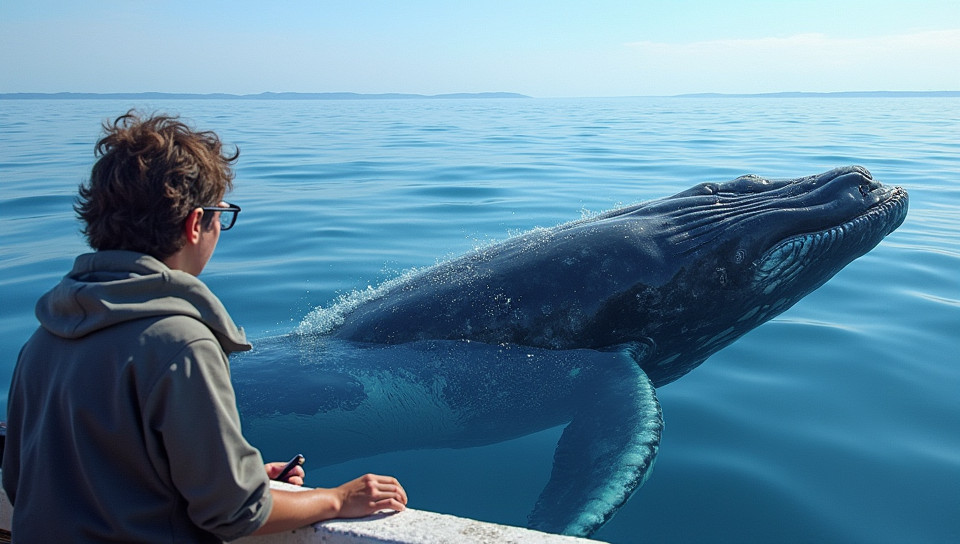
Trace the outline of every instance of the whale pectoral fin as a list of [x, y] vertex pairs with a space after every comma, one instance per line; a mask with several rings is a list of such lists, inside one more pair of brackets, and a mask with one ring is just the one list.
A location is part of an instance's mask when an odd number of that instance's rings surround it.
[[618, 363], [614, 369], [607, 364], [582, 398], [583, 404], [560, 438], [555, 454], [552, 474], [529, 518], [529, 527], [543, 531], [588, 537], [611, 518], [650, 474], [658, 449], [663, 425], [661, 412], [654, 388], [647, 376], [627, 354], [617, 354]]

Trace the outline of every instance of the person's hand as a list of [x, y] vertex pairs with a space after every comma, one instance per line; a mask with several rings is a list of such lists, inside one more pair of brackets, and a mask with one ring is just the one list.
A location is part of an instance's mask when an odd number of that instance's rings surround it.
[[[296, 466], [289, 471], [284, 481], [294, 485], [302, 486], [304, 482], [305, 472], [302, 466]], [[272, 462], [264, 465], [268, 478], [272, 480], [279, 476], [287, 463], [285, 462]]]
[[[368, 474], [335, 488], [318, 488], [299, 491], [279, 489], [270, 489], [273, 499], [273, 506], [265, 523], [253, 533], [257, 535], [269, 534], [298, 528], [310, 524], [334, 518], [352, 518], [363, 517], [382, 510], [402, 511], [406, 508], [407, 498], [405, 491], [395, 478]], [[278, 475], [285, 463], [268, 463], [266, 467], [269, 475]], [[293, 477], [302, 482], [302, 469], [297, 466], [297, 476]]]
[[368, 474], [333, 489], [340, 495], [340, 507], [337, 517], [346, 518], [353, 518], [366, 516], [381, 510], [403, 511], [407, 503], [407, 496], [404, 489], [395, 478], [386, 476]]

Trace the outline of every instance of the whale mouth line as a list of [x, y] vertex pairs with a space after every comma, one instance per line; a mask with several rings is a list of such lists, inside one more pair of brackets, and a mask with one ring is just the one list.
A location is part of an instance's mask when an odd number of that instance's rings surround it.
[[[814, 251], [825, 251], [835, 244], [859, 236], [857, 243], [864, 244], [871, 240], [870, 247], [877, 243], [871, 233], [878, 233], [881, 238], [893, 232], [905, 219], [908, 200], [907, 192], [900, 187], [890, 189], [885, 199], [879, 201], [855, 217], [837, 225], [822, 230], [789, 236], [777, 243], [757, 261], [757, 276], [767, 276], [786, 263], [790, 266], [798, 266], [803, 257]], [[871, 228], [870, 225], [881, 224], [881, 228]]]

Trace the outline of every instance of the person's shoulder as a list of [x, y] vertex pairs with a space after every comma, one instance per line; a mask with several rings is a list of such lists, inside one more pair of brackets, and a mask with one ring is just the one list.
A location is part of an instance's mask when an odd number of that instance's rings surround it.
[[183, 314], [172, 314], [158, 317], [144, 329], [141, 335], [145, 341], [168, 343], [172, 345], [181, 345], [200, 340], [210, 340], [217, 343], [216, 336], [207, 324], [195, 317]]
[[138, 372], [151, 379], [170, 377], [169, 369], [185, 365], [203, 374], [228, 372], [229, 365], [227, 357], [214, 333], [202, 322], [187, 315], [169, 315], [156, 320], [141, 332], [139, 340], [143, 355], [140, 360], [132, 363], [138, 365]]

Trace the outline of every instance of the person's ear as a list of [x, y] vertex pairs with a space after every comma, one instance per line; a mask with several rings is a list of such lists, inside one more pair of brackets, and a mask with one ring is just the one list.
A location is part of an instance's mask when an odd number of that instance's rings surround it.
[[187, 243], [196, 244], [200, 239], [202, 228], [202, 218], [205, 211], [200, 208], [195, 208], [187, 217], [185, 221], [184, 232]]

